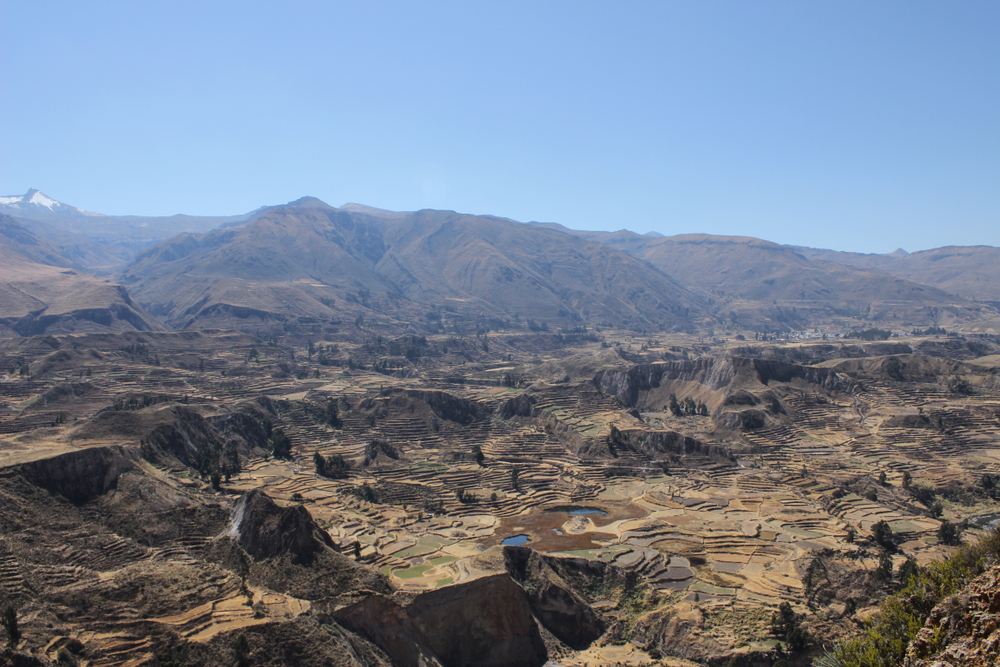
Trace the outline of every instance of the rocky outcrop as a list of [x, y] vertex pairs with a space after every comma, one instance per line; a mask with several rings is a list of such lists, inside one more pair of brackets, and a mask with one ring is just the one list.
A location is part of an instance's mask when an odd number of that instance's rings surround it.
[[[657, 610], [642, 617], [636, 621], [631, 640], [634, 644], [655, 648], [662, 654], [693, 661], [699, 664], [721, 664], [730, 651], [715, 638], [704, 632], [705, 617], [703, 612], [696, 603], [682, 602], [668, 611], [664, 610]], [[735, 664], [755, 664], [749, 661]], [[769, 659], [762, 664], [772, 664]]]
[[273, 447], [261, 422], [252, 416], [238, 412], [229, 414], [207, 417], [207, 421], [214, 428], [222, 442], [233, 443], [241, 455], [250, 456], [254, 450], [268, 451]]
[[232, 509], [227, 526], [205, 548], [205, 558], [247, 578], [251, 584], [312, 602], [317, 610], [325, 610], [356, 601], [358, 596], [364, 594], [391, 594], [394, 590], [388, 579], [378, 570], [340, 554], [328, 534], [317, 525], [306, 508], [301, 505], [279, 506], [260, 489], [254, 489], [241, 497]]
[[723, 406], [729, 407], [734, 406], [754, 406], [760, 404], [760, 398], [750, 392], [743, 390], [738, 390], [727, 395], [723, 402]]
[[988, 338], [977, 339], [970, 341], [960, 337], [949, 337], [941, 339], [925, 340], [914, 346], [914, 352], [923, 356], [938, 357], [953, 360], [965, 360], [972, 359], [982, 356], [1000, 353], [1000, 344]]
[[232, 444], [240, 456], [248, 457], [256, 449], [270, 450], [270, 446], [263, 426], [252, 416], [240, 413], [204, 417], [194, 409], [181, 405], [175, 405], [167, 409], [172, 419], [164, 419], [145, 436], [145, 441], [162, 452], [166, 453], [188, 466], [197, 468], [204, 457], [210, 453], [217, 458], [221, 454], [220, 446]]
[[567, 580], [586, 579], [586, 584], [593, 585], [593, 579], [604, 579], [608, 570], [607, 565], [598, 561], [574, 558], [557, 558], [547, 557], [527, 547], [505, 547], [504, 560], [508, 573], [524, 587], [533, 613], [540, 623], [559, 640], [575, 649], [584, 649], [603, 634], [606, 628], [602, 619]]
[[498, 416], [503, 419], [510, 419], [516, 417], [538, 417], [542, 412], [535, 407], [535, 399], [527, 392], [523, 392], [513, 397], [501, 404], [498, 410]]
[[790, 382], [796, 379], [801, 379], [807, 382], [818, 385], [828, 390], [848, 390], [851, 384], [849, 380], [841, 376], [837, 372], [829, 368], [808, 366], [802, 366], [785, 362], [759, 359], [734, 359], [734, 361], [743, 364], [751, 362], [759, 382], [764, 385], [768, 385], [771, 381]]
[[849, 390], [852, 382], [832, 369], [798, 365], [783, 361], [728, 356], [693, 360], [682, 360], [639, 365], [624, 369], [614, 369], [599, 371], [594, 377], [592, 383], [603, 393], [615, 396], [622, 405], [629, 408], [640, 406], [640, 397], [667, 382], [697, 383], [714, 392], [723, 392], [726, 397], [737, 393], [741, 396], [763, 390], [771, 381], [790, 382], [797, 379], [818, 385], [828, 390]]
[[615, 566], [597, 561], [544, 555], [526, 547], [496, 547], [475, 558], [472, 568], [484, 574], [473, 580], [414, 595], [374, 595], [336, 610], [332, 615], [339, 624], [367, 638], [384, 650], [398, 666], [439, 665], [446, 667], [503, 667], [516, 665], [537, 666], [545, 663], [548, 656], [547, 641], [583, 650], [605, 633], [605, 620], [593, 610], [585, 591], [623, 588], [629, 575]]
[[140, 458], [138, 448], [131, 446], [92, 447], [22, 464], [15, 468], [30, 483], [66, 497], [70, 501], [78, 504], [105, 493], [115, 486], [120, 475], [135, 468]]
[[128, 301], [124, 303], [114, 303], [105, 307], [83, 308], [64, 313], [48, 314], [42, 309], [19, 318], [0, 318], [0, 322], [6, 325], [20, 336], [27, 337], [42, 335], [48, 332], [66, 333], [79, 330], [90, 331], [97, 327], [101, 327], [112, 330], [156, 331], [160, 328], [153, 320], [144, 318], [123, 288], [119, 288], [119, 295]]
[[642, 429], [616, 429], [612, 430], [612, 445], [616, 450], [626, 448], [654, 459], [657, 454], [670, 454], [678, 456], [695, 455], [713, 456], [728, 459], [730, 454], [724, 446], [712, 445], [674, 431], [653, 431]]
[[746, 431], [751, 431], [761, 429], [768, 425], [768, 414], [766, 411], [757, 409], [748, 409], [750, 410], [729, 411], [725, 412], [718, 416], [717, 422], [725, 428], [736, 429]]
[[933, 609], [924, 626], [911, 642], [906, 654], [905, 667], [932, 667], [938, 665], [946, 665], [954, 667], [990, 667], [1000, 664], [1000, 566], [995, 566], [974, 580], [959, 594], [950, 596]]
[[489, 414], [489, 407], [475, 401], [457, 397], [447, 392], [435, 390], [401, 389], [388, 389], [381, 396], [366, 399], [360, 402], [357, 408], [360, 412], [368, 414], [377, 419], [400, 413], [414, 414], [427, 413], [428, 419], [438, 419], [466, 426], [475, 421]]
[[328, 534], [316, 525], [307, 509], [300, 504], [281, 508], [261, 490], [255, 489], [242, 496], [235, 506], [227, 536], [235, 539], [253, 560], [265, 560], [288, 554], [293, 564], [308, 564], [313, 562], [317, 553], [326, 548], [333, 548], [334, 544]]
[[628, 407], [637, 407], [640, 393], [659, 387], [663, 383], [669, 381], [695, 382], [716, 390], [721, 389], [731, 384], [739, 369], [727, 359], [705, 358], [696, 360], [682, 360], [632, 366], [627, 369], [611, 369], [598, 372], [593, 379], [593, 384], [602, 393], [615, 396], [622, 405]]
[[333, 616], [339, 624], [371, 640], [390, 656], [394, 664], [403, 667], [438, 665], [450, 667], [539, 667], [547, 661], [547, 651], [532, 614], [533, 610], [526, 593], [507, 573], [501, 573], [427, 592], [409, 598], [374, 595], [335, 611]]

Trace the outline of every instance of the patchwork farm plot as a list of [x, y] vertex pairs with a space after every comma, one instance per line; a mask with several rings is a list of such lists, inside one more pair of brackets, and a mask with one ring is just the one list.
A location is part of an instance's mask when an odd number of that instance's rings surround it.
[[[485, 356], [442, 354], [398, 371], [380, 372], [362, 345], [339, 341], [340, 365], [320, 364], [292, 341], [283, 346], [233, 332], [56, 337], [9, 342], [2, 363], [30, 369], [0, 383], [0, 465], [7, 470], [70, 452], [127, 447], [148, 478], [158, 480], [190, 506], [171, 518], [170, 538], [148, 536], [146, 527], [115, 518], [105, 546], [82, 545], [65, 525], [58, 559], [23, 575], [33, 557], [6, 537], [0, 555], [0, 579], [8, 600], [27, 595], [57, 596], [148, 571], [204, 580], [190, 602], [145, 615], [142, 626], [128, 631], [81, 622], [40, 648], [52, 656], [72, 638], [93, 647], [93, 665], [122, 665], [154, 650], [143, 632], [162, 625], [190, 642], [210, 644], [219, 633], [306, 617], [319, 603], [300, 589], [275, 590], [266, 567], [249, 579], [217, 546], [239, 498], [259, 489], [280, 508], [303, 508], [337, 551], [397, 591], [419, 594], [477, 581], [484, 576], [484, 558], [513, 544], [553, 557], [612, 567], [641, 583], [641, 603], [618, 590], [592, 590], [593, 608], [637, 650], [658, 646], [651, 637], [668, 625], [694, 649], [679, 659], [771, 650], [770, 614], [788, 602], [816, 636], [833, 638], [851, 629], [850, 615], [880, 601], [884, 588], [875, 533], [888, 526], [894, 572], [910, 558], [923, 564], [950, 552], [941, 529], [997, 514], [996, 503], [980, 492], [983, 476], [1000, 475], [1000, 396], [989, 368], [959, 366], [971, 390], [954, 391], [955, 364], [942, 376], [925, 359], [905, 358], [913, 378], [886, 372], [886, 358], [830, 359], [810, 366], [742, 355], [677, 337], [629, 353], [626, 333], [541, 356], [497, 335]], [[567, 666], [601, 653], [597, 647], [562, 651]], [[140, 612], [121, 607], [114, 623]], [[606, 657], [619, 650], [622, 643], [606, 642]]]

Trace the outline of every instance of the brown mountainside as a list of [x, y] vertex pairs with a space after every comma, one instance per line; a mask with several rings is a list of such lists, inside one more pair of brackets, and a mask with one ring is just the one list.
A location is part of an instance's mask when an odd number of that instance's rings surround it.
[[332, 317], [354, 311], [358, 293], [381, 303], [388, 296], [424, 306], [444, 306], [462, 313], [495, 317], [517, 317], [564, 323], [613, 321], [625, 325], [688, 328], [702, 312], [702, 300], [653, 267], [606, 246], [550, 230], [540, 229], [496, 218], [435, 211], [390, 215], [360, 207], [339, 210], [313, 198], [304, 198], [293, 203], [264, 210], [245, 225], [201, 235], [182, 235], [146, 250], [124, 271], [123, 280], [142, 302], [175, 327], [206, 326], [225, 314], [267, 320], [286, 317]]
[[423, 300], [436, 297], [452, 299], [473, 298], [500, 312], [539, 319], [596, 322], [615, 320], [626, 325], [653, 323], [667, 327], [688, 321], [689, 314], [699, 312], [701, 299], [676, 283], [671, 277], [606, 246], [576, 239], [556, 231], [540, 229], [496, 218], [441, 211], [420, 211], [384, 228], [389, 250], [378, 266], [382, 273], [391, 277], [408, 296]]
[[819, 323], [834, 316], [862, 316], [872, 321], [898, 324], [951, 324], [981, 317], [981, 307], [940, 288], [922, 284], [872, 268], [864, 268], [807, 258], [791, 247], [749, 237], [692, 234], [658, 238], [624, 231], [614, 233], [578, 232], [585, 237], [600, 241], [650, 263], [673, 276], [689, 289], [712, 293], [721, 312], [734, 315], [741, 323], [758, 324], [763, 320], [792, 326]]
[[948, 246], [906, 254], [864, 254], [795, 247], [803, 256], [847, 265], [880, 269], [897, 276], [934, 286], [964, 297], [981, 301], [1000, 302], [1000, 248], [989, 246]]
[[135, 330], [158, 330], [163, 328], [131, 299], [128, 293], [122, 286], [84, 274], [72, 261], [60, 254], [57, 246], [36, 236], [9, 217], [0, 215], [0, 334], [27, 336], [48, 333], [93, 332]]

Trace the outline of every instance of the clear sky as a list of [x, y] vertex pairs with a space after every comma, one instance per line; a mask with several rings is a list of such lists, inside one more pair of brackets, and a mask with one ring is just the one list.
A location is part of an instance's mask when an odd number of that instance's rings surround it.
[[68, 204], [109, 214], [234, 214], [312, 194], [334, 205], [356, 202], [397, 210], [439, 208], [561, 223], [571, 228], [750, 235], [784, 243], [870, 252], [961, 244], [1000, 245], [1000, 2], [822, 2], [403, 2], [60, 2], [0, 0], [0, 195], [21, 194], [32, 186]]

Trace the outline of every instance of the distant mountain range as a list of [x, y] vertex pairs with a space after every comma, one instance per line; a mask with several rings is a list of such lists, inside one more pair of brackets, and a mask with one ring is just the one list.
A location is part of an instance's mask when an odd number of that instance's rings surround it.
[[795, 249], [806, 258], [828, 261], [851, 266], [878, 269], [913, 281], [935, 286], [970, 299], [990, 302], [1000, 307], [1000, 248], [985, 246], [950, 246], [911, 253], [897, 252], [886, 255], [855, 253], [796, 247]]
[[10, 214], [20, 213], [30, 217], [41, 215], [52, 215], [76, 217], [101, 217], [101, 214], [87, 211], [59, 202], [47, 196], [36, 189], [29, 189], [26, 194], [18, 196], [0, 196], [0, 211]]
[[[839, 323], [845, 326], [957, 326], [978, 321], [983, 331], [995, 328], [1000, 291], [1000, 249], [990, 247], [944, 248], [910, 254], [866, 255], [781, 245], [754, 238], [577, 231], [552, 223], [520, 223], [504, 218], [439, 211], [393, 212], [352, 203], [336, 208], [311, 197], [241, 215], [222, 217], [173, 216], [169, 217], [107, 216], [67, 206], [33, 190], [19, 197], [0, 197], [0, 206], [25, 233], [47, 239], [46, 244], [16, 243], [14, 232], [0, 238], [1, 246], [35, 264], [115, 276], [161, 324], [173, 328], [231, 327], [258, 330], [300, 322], [340, 321], [360, 317], [437, 322], [442, 314], [467, 321], [500, 320], [566, 328], [605, 324], [641, 330], [794, 329]], [[139, 318], [150, 325], [151, 317], [143, 310]]]
[[57, 201], [32, 188], [25, 195], [0, 197], [0, 213], [14, 217], [30, 228], [44, 230], [62, 235], [60, 242], [88, 245], [95, 243], [107, 246], [117, 246], [135, 253], [157, 242], [185, 232], [207, 232], [222, 225], [246, 221], [253, 213], [231, 216], [193, 216], [185, 215], [163, 216], [113, 216], [87, 211]]
[[133, 301], [124, 287], [88, 274], [63, 255], [58, 246], [35, 235], [8, 216], [0, 214], [0, 336], [28, 336], [49, 333], [69, 333], [132, 330], [160, 330], [164, 327]]
[[614, 233], [592, 232], [575, 232], [585, 238], [598, 240], [632, 256], [649, 262], [662, 271], [668, 272], [689, 289], [710, 295], [718, 312], [729, 322], [757, 325], [762, 317], [794, 327], [810, 323], [829, 321], [833, 316], [860, 316], [873, 321], [950, 323], [978, 318], [983, 306], [934, 286], [909, 280], [879, 269], [808, 258], [797, 249], [754, 238], [695, 234], [654, 238], [623, 231]]

